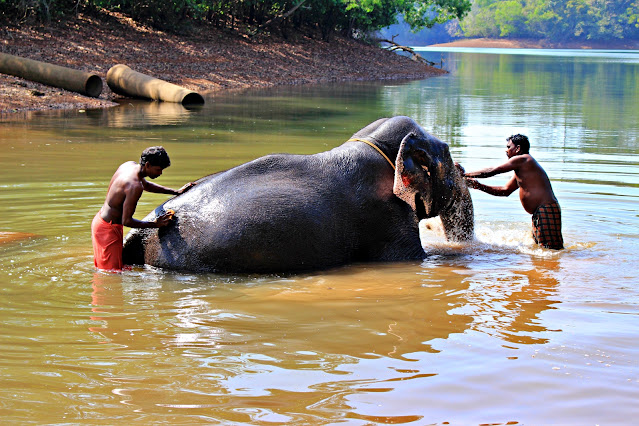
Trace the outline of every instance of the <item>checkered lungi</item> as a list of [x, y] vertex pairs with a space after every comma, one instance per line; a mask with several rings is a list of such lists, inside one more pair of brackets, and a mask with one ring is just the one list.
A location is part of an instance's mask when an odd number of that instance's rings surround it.
[[535, 242], [543, 247], [558, 250], [564, 248], [563, 243], [563, 239], [561, 229], [561, 210], [557, 201], [539, 206], [532, 216], [533, 238]]

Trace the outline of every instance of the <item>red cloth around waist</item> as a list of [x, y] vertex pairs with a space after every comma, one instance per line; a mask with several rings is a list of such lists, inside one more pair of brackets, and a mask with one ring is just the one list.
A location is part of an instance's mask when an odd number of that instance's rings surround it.
[[110, 223], [101, 218], [99, 211], [94, 218], [91, 225], [92, 235], [92, 239], [94, 254], [94, 263], [97, 268], [105, 270], [110, 270], [121, 271], [123, 268], [123, 260], [122, 256], [123, 246], [123, 225]]

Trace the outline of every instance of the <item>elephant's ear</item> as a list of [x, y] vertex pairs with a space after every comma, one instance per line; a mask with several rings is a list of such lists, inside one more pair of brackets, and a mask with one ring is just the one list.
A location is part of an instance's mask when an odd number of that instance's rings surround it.
[[410, 205], [415, 211], [419, 220], [436, 216], [443, 210], [449, 206], [452, 201], [453, 187], [454, 183], [450, 168], [454, 169], [454, 165], [450, 156], [447, 144], [428, 134], [422, 135], [414, 133], [408, 133], [402, 140], [395, 163], [396, 168], [393, 191], [395, 195]]

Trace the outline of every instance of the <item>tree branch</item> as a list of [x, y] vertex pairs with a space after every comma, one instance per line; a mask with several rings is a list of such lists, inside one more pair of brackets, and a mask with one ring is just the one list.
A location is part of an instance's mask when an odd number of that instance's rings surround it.
[[409, 53], [412, 60], [417, 62], [424, 63], [431, 66], [435, 66], [437, 63], [429, 61], [422, 56], [411, 48], [407, 46], [400, 45], [392, 40], [384, 39], [376, 39], [377, 42], [382, 43], [387, 43], [390, 45], [384, 49], [392, 51], [400, 50]]
[[306, 0], [302, 0], [287, 12], [281, 14], [274, 17], [256, 28], [250, 36], [254, 36], [265, 28], [275, 23], [283, 20], [287, 18], [295, 12]]

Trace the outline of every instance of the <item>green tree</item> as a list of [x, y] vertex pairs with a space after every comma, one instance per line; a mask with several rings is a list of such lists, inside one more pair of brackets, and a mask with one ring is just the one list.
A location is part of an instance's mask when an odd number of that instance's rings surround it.
[[401, 14], [414, 30], [432, 26], [456, 18], [462, 18], [470, 10], [471, 0], [263, 0], [0, 0], [0, 16], [5, 19], [23, 21], [26, 17], [32, 19], [47, 20], [71, 15], [83, 10], [95, 11], [102, 8], [123, 13], [138, 21], [169, 31], [176, 31], [195, 22], [204, 22], [234, 30], [252, 33], [267, 26], [284, 32], [292, 27], [301, 30], [320, 30], [323, 38], [328, 39], [333, 32], [339, 31], [347, 35], [362, 35], [396, 23]]
[[495, 21], [500, 30], [500, 36], [507, 36], [513, 34], [520, 34], [525, 33], [525, 17], [523, 11], [523, 6], [518, 0], [510, 0], [497, 3], [494, 13], [495, 15]]
[[636, 33], [637, 30], [639, 30], [639, 1], [635, 0], [635, 1], [624, 2], [625, 9], [621, 11], [620, 18], [624, 24], [628, 25], [630, 32], [634, 31]]
[[471, 9], [471, 0], [435, 0], [421, 1], [399, 0], [395, 2], [398, 6], [397, 11], [403, 15], [405, 22], [409, 24], [414, 31], [426, 28], [431, 28], [434, 24], [443, 23], [455, 18], [461, 19], [469, 13]]
[[476, 0], [473, 4], [470, 12], [464, 19], [460, 21], [460, 27], [464, 35], [468, 37], [500, 37], [500, 31], [495, 19], [495, 4], [500, 0]]
[[473, 37], [532, 37], [542, 39], [551, 39], [559, 41], [576, 40], [620, 40], [624, 39], [635, 40], [639, 39], [639, 0], [475, 0], [470, 13], [460, 24], [465, 36]]
[[559, 26], [561, 19], [561, 17], [553, 7], [551, 3], [546, 0], [532, 0], [527, 2], [525, 13], [527, 17], [526, 23], [528, 30], [532, 37], [554, 36]]

